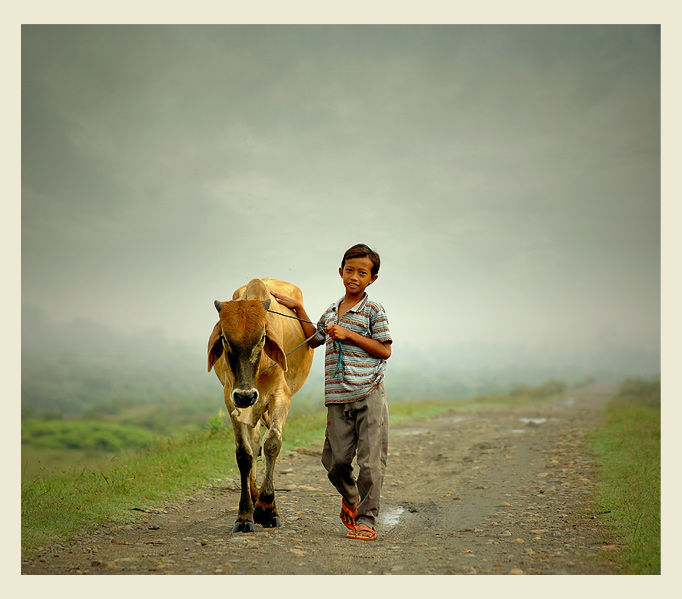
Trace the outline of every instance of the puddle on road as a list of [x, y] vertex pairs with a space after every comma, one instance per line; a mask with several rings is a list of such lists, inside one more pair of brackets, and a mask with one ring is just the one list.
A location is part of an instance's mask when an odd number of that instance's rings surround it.
[[397, 506], [386, 510], [381, 512], [379, 516], [379, 522], [383, 527], [390, 528], [395, 526], [399, 523], [401, 515], [405, 512], [405, 508], [401, 506]]
[[424, 429], [400, 429], [391, 431], [391, 435], [420, 435], [429, 433], [431, 431]]
[[[407, 428], [402, 429], [391, 429], [391, 435], [414, 436], [418, 435], [433, 434], [434, 431], [427, 429]], [[432, 420], [436, 422], [443, 422], [455, 424], [471, 418], [469, 417], [440, 417]]]
[[435, 418], [434, 421], [439, 422], [458, 423], [471, 418], [469, 417], [443, 417], [439, 418]]
[[519, 421], [523, 422], [525, 424], [532, 424], [530, 423], [537, 425], [547, 422], [547, 418], [519, 418]]

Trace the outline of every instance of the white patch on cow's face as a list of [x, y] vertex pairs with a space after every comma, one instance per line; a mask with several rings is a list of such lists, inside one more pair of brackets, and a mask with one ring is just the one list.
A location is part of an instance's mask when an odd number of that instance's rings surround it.
[[260, 342], [259, 344], [255, 345], [252, 350], [251, 352], [250, 361], [255, 364], [256, 363], [260, 360], [260, 357], [262, 345]]
[[265, 331], [263, 331], [260, 341], [253, 347], [251, 352], [250, 359], [252, 363], [256, 364], [260, 361], [260, 357], [264, 346], [265, 340]]

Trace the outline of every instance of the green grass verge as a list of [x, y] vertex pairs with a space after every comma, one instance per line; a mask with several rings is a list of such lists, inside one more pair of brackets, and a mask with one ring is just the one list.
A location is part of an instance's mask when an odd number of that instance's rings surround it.
[[624, 383], [606, 408], [606, 424], [592, 434], [592, 446], [599, 464], [599, 479], [598, 488], [600, 505], [607, 513], [607, 518], [624, 542], [623, 549], [618, 558], [624, 571], [630, 574], [660, 574], [661, 494], [660, 449], [660, 382], [632, 380]]

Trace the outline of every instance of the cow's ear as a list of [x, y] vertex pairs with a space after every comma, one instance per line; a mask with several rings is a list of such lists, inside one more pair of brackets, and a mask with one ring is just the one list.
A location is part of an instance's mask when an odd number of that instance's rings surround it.
[[275, 332], [274, 328], [268, 326], [266, 329], [265, 345], [264, 347], [265, 353], [281, 367], [283, 371], [287, 371], [287, 359], [279, 335]]
[[221, 324], [219, 321], [214, 327], [209, 339], [208, 346], [208, 372], [210, 372], [213, 366], [223, 353], [223, 346], [221, 338]]

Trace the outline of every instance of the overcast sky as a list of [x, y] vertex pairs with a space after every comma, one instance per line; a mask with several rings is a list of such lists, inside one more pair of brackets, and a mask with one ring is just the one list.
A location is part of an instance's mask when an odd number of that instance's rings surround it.
[[409, 26], [23, 26], [22, 31], [22, 304], [41, 308], [56, 325], [81, 317], [105, 323], [120, 333], [158, 328], [165, 336], [204, 347], [216, 318], [213, 299], [230, 299], [233, 290], [252, 278], [267, 276], [291, 280], [302, 288], [308, 312], [315, 319], [344, 292], [338, 272], [343, 251], [356, 242], [368, 243], [382, 255], [380, 278], [368, 291], [387, 311], [396, 348], [431, 347], [472, 342], [581, 351], [608, 344], [653, 351], [660, 345], [660, 34], [657, 26]]

